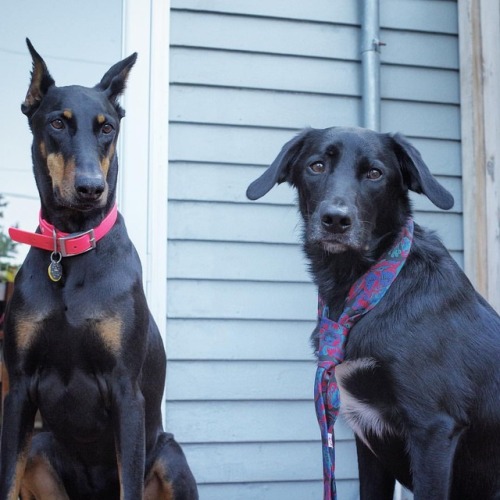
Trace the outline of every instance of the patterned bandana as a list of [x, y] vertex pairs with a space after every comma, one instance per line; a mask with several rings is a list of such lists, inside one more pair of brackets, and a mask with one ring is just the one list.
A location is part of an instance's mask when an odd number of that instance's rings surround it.
[[404, 265], [412, 244], [414, 223], [410, 218], [403, 228], [399, 238], [391, 248], [362, 276], [355, 282], [348, 293], [344, 309], [337, 322], [328, 318], [329, 310], [320, 297], [318, 314], [319, 328], [319, 340], [318, 363], [315, 382], [315, 404], [317, 417], [321, 432], [323, 457], [324, 485], [324, 500], [337, 500], [335, 479], [334, 426], [340, 407], [340, 398], [338, 386], [335, 377], [335, 367], [344, 361], [344, 347], [349, 331], [358, 320], [378, 304], [398, 275]]

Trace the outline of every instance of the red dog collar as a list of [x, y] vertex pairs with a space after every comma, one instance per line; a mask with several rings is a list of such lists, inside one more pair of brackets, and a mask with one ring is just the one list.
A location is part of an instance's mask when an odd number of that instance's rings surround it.
[[51, 224], [42, 218], [40, 212], [39, 221], [39, 226], [41, 233], [34, 233], [18, 229], [13, 227], [9, 228], [9, 234], [12, 240], [49, 251], [59, 253], [63, 257], [69, 257], [81, 254], [95, 248], [97, 242], [106, 235], [113, 226], [117, 218], [118, 211], [116, 203], [111, 211], [97, 227], [86, 231], [75, 233], [66, 233], [59, 231]]

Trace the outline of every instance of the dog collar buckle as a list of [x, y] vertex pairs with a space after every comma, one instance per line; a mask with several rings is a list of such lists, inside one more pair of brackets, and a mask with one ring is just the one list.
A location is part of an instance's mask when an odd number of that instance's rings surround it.
[[[91, 250], [96, 248], [96, 240], [94, 228], [78, 233], [72, 233], [66, 236], [58, 238], [58, 245], [60, 254], [64, 257], [69, 257], [85, 253]], [[81, 242], [85, 239], [86, 236], [88, 236], [87, 240], [88, 244], [87, 248], [82, 248]], [[77, 242], [78, 244], [78, 249], [76, 252]], [[67, 243], [72, 243], [72, 247]]]

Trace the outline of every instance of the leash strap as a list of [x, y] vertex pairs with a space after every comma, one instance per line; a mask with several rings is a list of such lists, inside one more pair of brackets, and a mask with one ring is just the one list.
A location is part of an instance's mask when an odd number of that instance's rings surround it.
[[9, 228], [9, 234], [12, 240], [32, 246], [53, 252], [58, 253], [63, 257], [69, 257], [81, 254], [95, 248], [97, 242], [106, 235], [115, 223], [118, 215], [117, 205], [115, 204], [111, 211], [103, 220], [99, 226], [90, 230], [76, 233], [66, 233], [59, 231], [51, 224], [39, 216], [39, 222], [40, 234], [22, 230], [14, 227]]
[[349, 331], [360, 318], [375, 307], [383, 297], [398, 275], [405, 263], [411, 248], [413, 237], [414, 224], [412, 218], [408, 220], [395, 244], [362, 276], [353, 284], [347, 296], [343, 312], [337, 322], [329, 319], [329, 310], [320, 296], [318, 311], [319, 344], [317, 370], [315, 380], [315, 406], [322, 442], [324, 488], [324, 500], [337, 500], [335, 478], [335, 450], [334, 425], [340, 410], [340, 395], [335, 375], [335, 367], [343, 362], [345, 354], [344, 348]]

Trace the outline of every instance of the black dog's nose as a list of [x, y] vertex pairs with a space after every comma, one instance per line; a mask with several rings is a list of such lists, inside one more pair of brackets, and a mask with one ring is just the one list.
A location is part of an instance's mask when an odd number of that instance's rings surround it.
[[98, 199], [103, 193], [105, 189], [105, 183], [103, 178], [99, 177], [83, 177], [79, 178], [77, 177], [75, 184], [76, 191], [81, 199], [88, 201], [94, 201]]
[[331, 205], [326, 207], [321, 211], [320, 215], [321, 223], [324, 228], [330, 232], [335, 233], [344, 233], [349, 230], [352, 224], [352, 221], [345, 207], [339, 206]]

